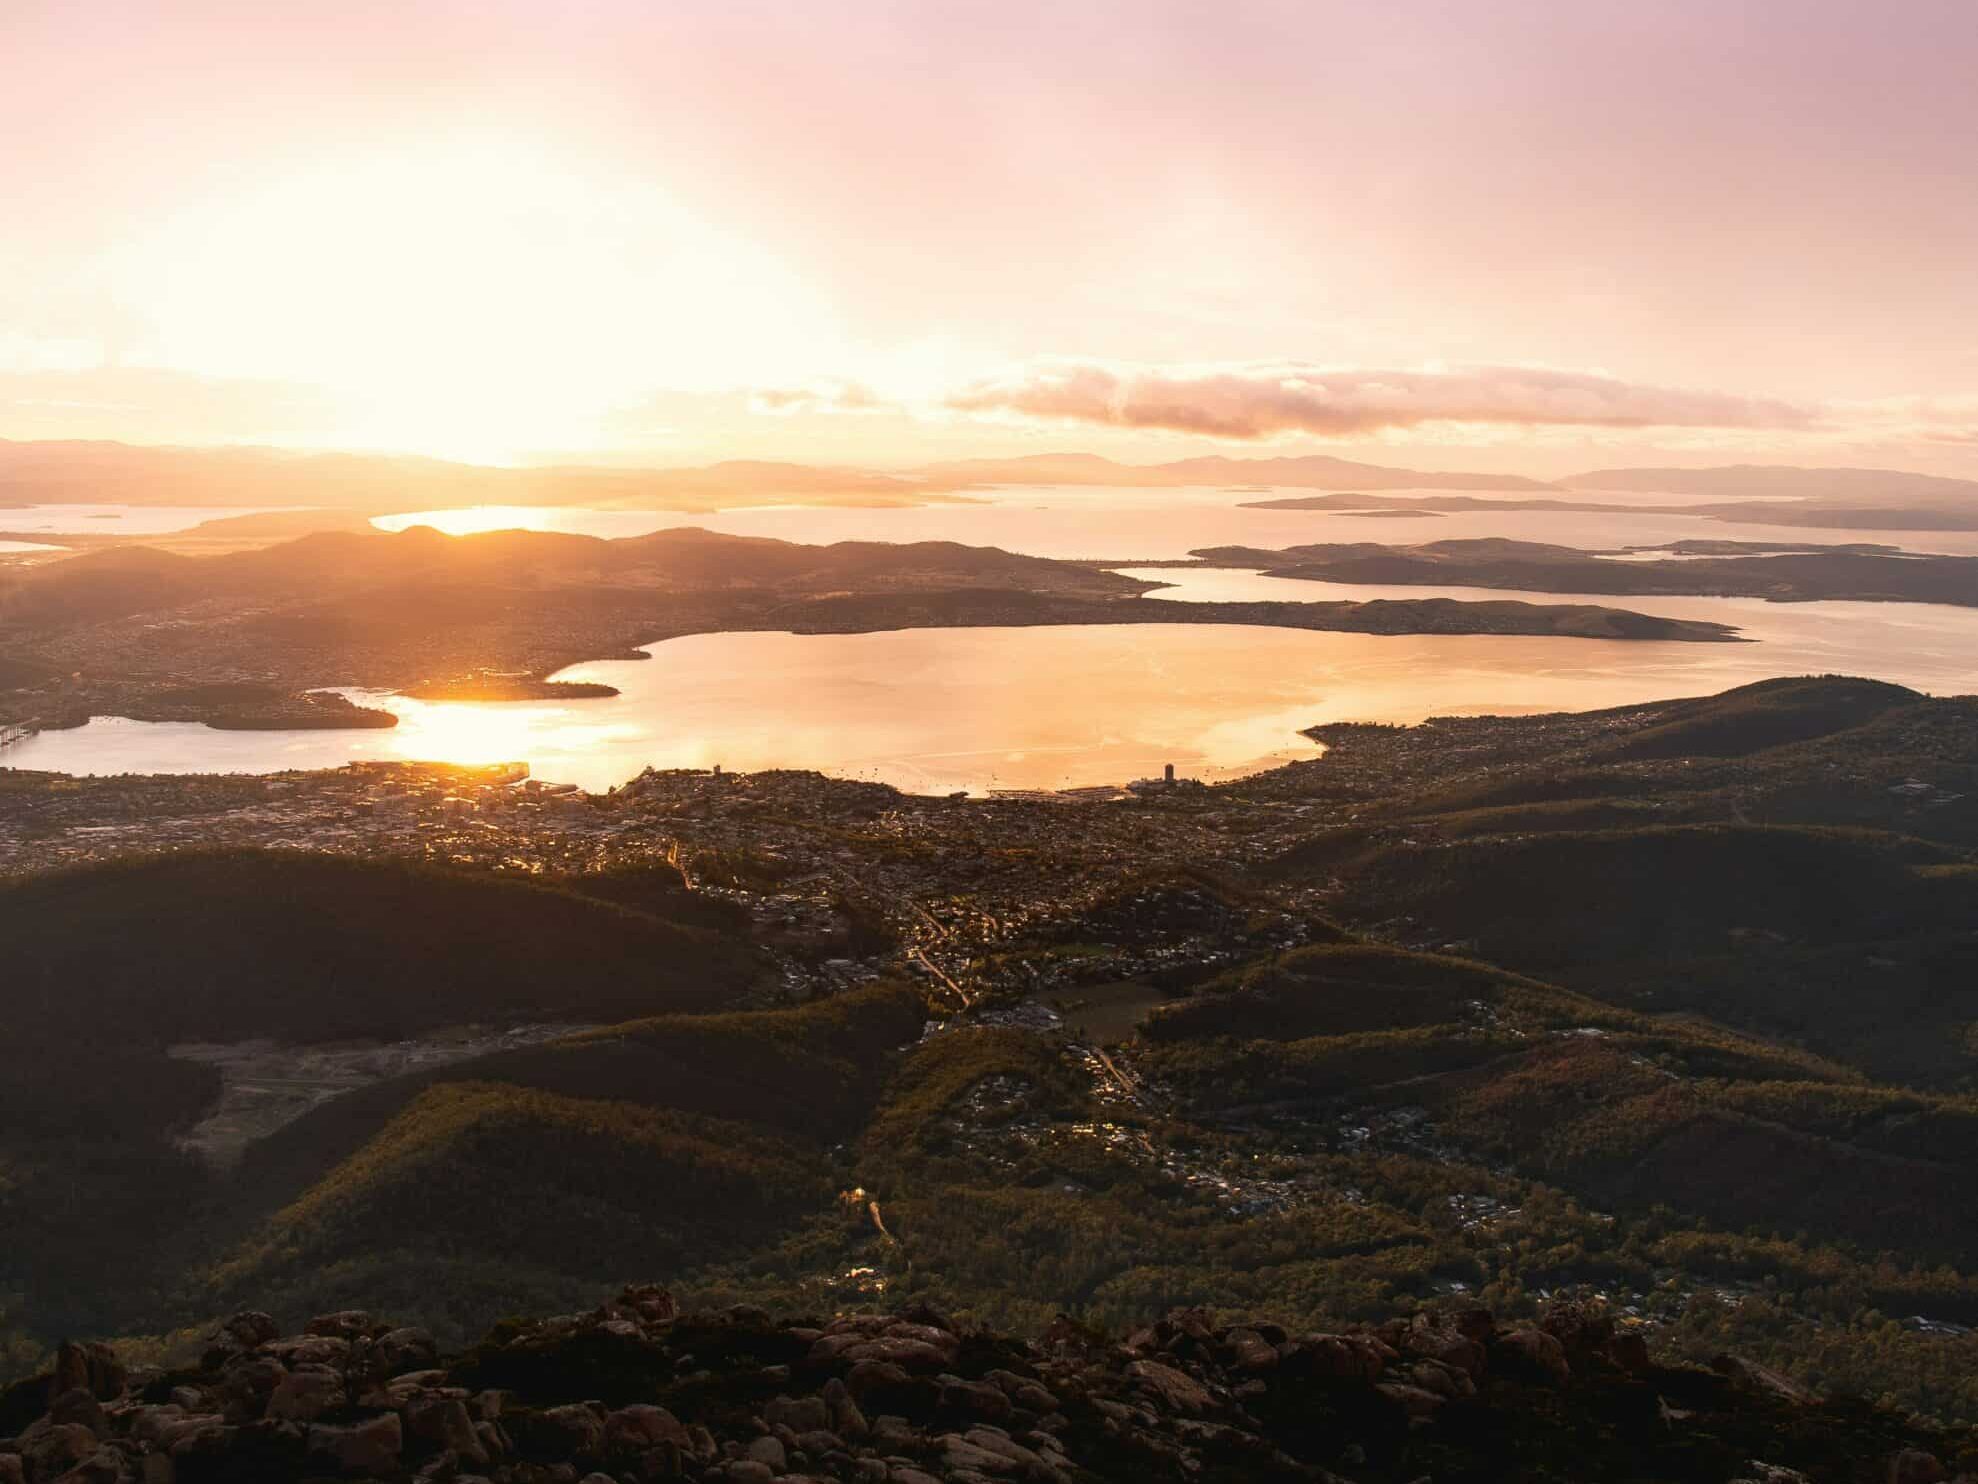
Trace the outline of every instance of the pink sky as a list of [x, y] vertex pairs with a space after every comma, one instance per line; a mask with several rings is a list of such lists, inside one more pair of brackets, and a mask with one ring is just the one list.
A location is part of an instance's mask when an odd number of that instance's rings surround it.
[[1966, 0], [1328, 0], [681, 3], [490, 0], [277, 5], [189, 0], [12, 0], [0, 10], [0, 436], [401, 447], [468, 457], [580, 456], [667, 463], [741, 454], [883, 461], [1080, 446], [1129, 458], [1297, 449], [1543, 473], [1620, 462], [1876, 462], [1978, 476], [1977, 6]]

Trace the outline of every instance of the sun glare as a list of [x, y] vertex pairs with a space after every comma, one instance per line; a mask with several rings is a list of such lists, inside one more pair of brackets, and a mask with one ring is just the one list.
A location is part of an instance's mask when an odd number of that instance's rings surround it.
[[716, 390], [761, 379], [766, 365], [804, 374], [831, 361], [837, 331], [823, 302], [771, 250], [696, 213], [653, 180], [614, 175], [587, 159], [560, 159], [535, 142], [458, 139], [311, 166], [222, 202], [201, 202], [119, 255], [123, 293], [154, 331], [141, 359], [210, 376], [308, 384], [328, 389], [348, 422], [336, 442], [347, 447], [396, 448], [500, 462], [530, 450], [593, 448], [605, 416], [647, 400], [657, 389]]

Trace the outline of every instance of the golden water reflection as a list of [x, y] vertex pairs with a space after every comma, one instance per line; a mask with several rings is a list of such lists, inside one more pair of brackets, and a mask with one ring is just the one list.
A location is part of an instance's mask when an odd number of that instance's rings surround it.
[[1590, 709], [1714, 691], [1771, 675], [1834, 671], [1870, 673], [1944, 694], [1978, 690], [1978, 611], [1903, 604], [1734, 605], [1697, 598], [1715, 616], [1766, 623], [1765, 643], [1717, 645], [1488, 636], [1373, 636], [1220, 625], [1135, 625], [919, 630], [857, 635], [714, 634], [652, 645], [649, 660], [579, 664], [559, 677], [617, 685], [617, 699], [573, 702], [433, 703], [353, 692], [400, 715], [394, 731], [245, 733], [102, 718], [74, 731], [45, 733], [0, 756], [6, 765], [76, 772], [262, 771], [335, 765], [357, 758], [528, 762], [538, 776], [603, 790], [647, 767], [810, 768], [927, 791], [1048, 788], [1124, 782], [1174, 762], [1181, 773], [1223, 778], [1315, 751], [1299, 730], [1338, 719], [1411, 722], [1433, 715]]

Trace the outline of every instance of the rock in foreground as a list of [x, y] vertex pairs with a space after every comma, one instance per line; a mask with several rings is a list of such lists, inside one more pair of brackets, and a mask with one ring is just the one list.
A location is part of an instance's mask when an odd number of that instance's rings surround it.
[[1267, 1322], [1222, 1327], [1189, 1310], [1115, 1342], [1062, 1319], [1039, 1341], [966, 1330], [924, 1307], [806, 1324], [747, 1308], [681, 1314], [663, 1289], [635, 1286], [592, 1313], [501, 1326], [470, 1353], [442, 1360], [428, 1335], [353, 1311], [320, 1316], [291, 1336], [264, 1313], [236, 1314], [193, 1371], [127, 1373], [105, 1346], [63, 1346], [55, 1370], [0, 1393], [0, 1484], [275, 1484], [291, 1480], [429, 1480], [449, 1484], [637, 1484], [651, 1480], [838, 1480], [885, 1484], [1061, 1484], [1083, 1480], [1576, 1480], [1937, 1481], [1978, 1451], [1965, 1433], [1937, 1433], [1867, 1404], [1824, 1401], [1758, 1366], [1727, 1356], [1710, 1369], [1662, 1366], [1600, 1311], [1561, 1306], [1536, 1326], [1503, 1327], [1481, 1308], [1456, 1308], [1338, 1334], [1294, 1334]]

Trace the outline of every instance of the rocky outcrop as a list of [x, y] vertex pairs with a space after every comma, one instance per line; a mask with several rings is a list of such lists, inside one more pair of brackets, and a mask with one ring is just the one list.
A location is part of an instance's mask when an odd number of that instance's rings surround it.
[[1295, 1333], [1267, 1321], [1227, 1326], [1185, 1310], [1116, 1342], [1062, 1319], [1037, 1341], [970, 1330], [925, 1307], [820, 1321], [780, 1320], [754, 1307], [682, 1314], [662, 1289], [637, 1286], [592, 1312], [500, 1326], [472, 1351], [442, 1361], [427, 1334], [351, 1310], [317, 1317], [289, 1336], [267, 1314], [241, 1313], [222, 1326], [196, 1369], [127, 1372], [105, 1346], [63, 1346], [53, 1372], [33, 1380], [47, 1409], [0, 1447], [0, 1484], [280, 1484], [284, 1481], [387, 1480], [458, 1484], [633, 1484], [678, 1479], [737, 1484], [826, 1479], [869, 1484], [1077, 1484], [1081, 1481], [1365, 1481], [1523, 1479], [1946, 1479], [1974, 1448], [1966, 1435], [1934, 1433], [1868, 1405], [1828, 1402], [1728, 1356], [1710, 1369], [1660, 1366], [1601, 1310], [1561, 1306], [1535, 1324], [1506, 1328], [1480, 1307], [1452, 1307], [1345, 1333]]

